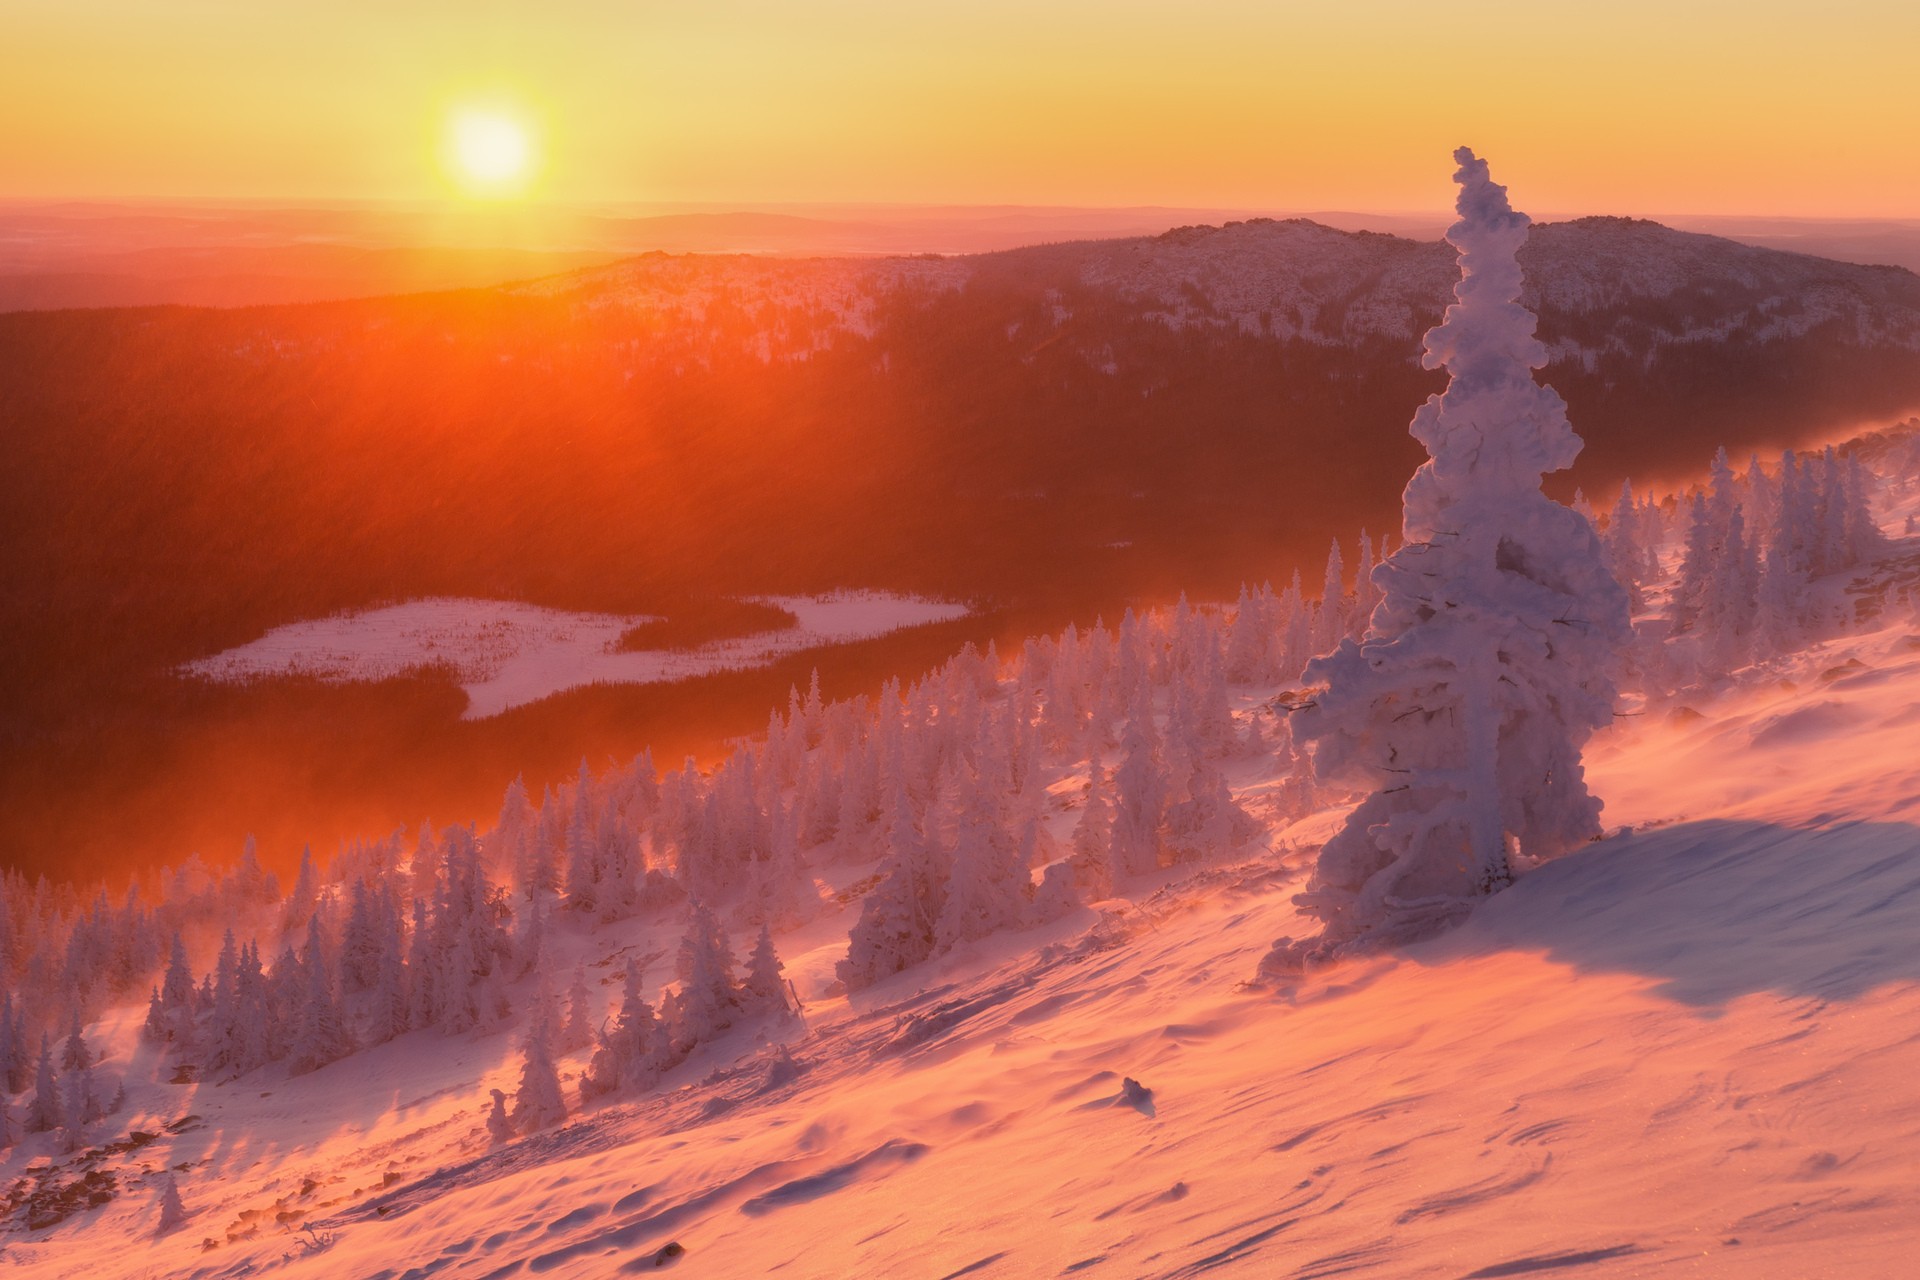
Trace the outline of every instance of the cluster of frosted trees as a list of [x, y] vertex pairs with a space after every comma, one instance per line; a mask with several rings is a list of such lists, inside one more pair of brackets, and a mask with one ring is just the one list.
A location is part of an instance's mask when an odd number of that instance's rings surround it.
[[[57, 1148], [66, 1153], [83, 1147], [89, 1127], [122, 1108], [125, 1090], [117, 1088], [110, 1098], [103, 1094], [103, 1084], [94, 1073], [97, 1055], [87, 1040], [76, 1012], [66, 1035], [57, 1041], [45, 1030], [40, 1035], [37, 1056], [31, 1053], [24, 1017], [11, 992], [0, 994], [0, 1149], [8, 1148], [24, 1134], [55, 1133]], [[11, 1097], [27, 1089], [33, 1087], [22, 1116], [16, 1116]]]
[[[144, 989], [146, 1039], [199, 1078], [219, 1082], [274, 1064], [297, 1075], [411, 1031], [462, 1032], [505, 1025], [520, 991], [524, 1081], [493, 1127], [515, 1133], [562, 1113], [556, 1062], [567, 1053], [591, 1051], [580, 1092], [585, 1100], [641, 1088], [732, 1025], [791, 1007], [772, 937], [828, 907], [813, 869], [877, 863], [841, 971], [854, 989], [996, 931], [1053, 919], [1165, 867], [1249, 845], [1262, 828], [1233, 798], [1221, 770], [1229, 760], [1278, 750], [1300, 776], [1276, 793], [1275, 816], [1303, 817], [1313, 800], [1282, 716], [1234, 717], [1230, 686], [1272, 680], [1330, 637], [1353, 633], [1372, 606], [1367, 579], [1348, 584], [1334, 549], [1326, 600], [1309, 600], [1299, 586], [1245, 592], [1237, 609], [1179, 607], [1029, 642], [1011, 662], [970, 648], [922, 681], [828, 704], [815, 684], [716, 767], [658, 772], [649, 756], [545, 790], [537, 804], [516, 780], [491, 830], [457, 827], [352, 844], [323, 869], [309, 854], [287, 893], [248, 850], [233, 871], [217, 877], [193, 861], [113, 900], [10, 877], [0, 881], [0, 966], [10, 993], [0, 1028], [0, 1064], [10, 1096], [28, 1094], [32, 1125], [53, 1114], [66, 1084], [40, 1089], [30, 1047]], [[610, 1010], [576, 983], [563, 1018], [544, 993], [552, 934], [623, 919], [681, 912], [689, 926], [673, 982], [649, 1005], [636, 970]], [[1056, 842], [1044, 827], [1052, 782], [1086, 771], [1071, 841]], [[758, 931], [750, 960], [738, 977], [728, 931]]]
[[[1771, 471], [1756, 457], [1737, 474], [1723, 449], [1712, 464], [1709, 482], [1666, 510], [1635, 500], [1626, 488], [1606, 524], [1608, 561], [1619, 578], [1643, 603], [1664, 586], [1669, 643], [1648, 652], [1647, 682], [1654, 687], [1681, 686], [1794, 650], [1850, 624], [1846, 602], [1814, 587], [1817, 580], [1867, 564], [1883, 553], [1887, 542], [1871, 511], [1880, 482], [1855, 451], [1845, 456], [1830, 448], [1818, 453], [1786, 453]], [[1670, 574], [1662, 554], [1677, 538], [1681, 544], [1677, 568]]]
[[770, 926], [763, 924], [744, 973], [739, 973], [727, 936], [710, 909], [695, 903], [676, 959], [678, 985], [664, 994], [658, 1010], [643, 997], [643, 972], [635, 961], [627, 965], [622, 995], [610, 1018], [600, 1017], [596, 1001], [580, 973], [569, 991], [564, 1020], [544, 985], [534, 995], [522, 1040], [522, 1060], [518, 1086], [510, 1101], [504, 1090], [493, 1090], [487, 1129], [497, 1142], [559, 1123], [569, 1113], [555, 1055], [594, 1047], [579, 1089], [580, 1102], [648, 1089], [698, 1048], [743, 1022], [785, 1019], [798, 1007], [774, 945]]
[[[11, 870], [0, 877], [0, 1146], [21, 1134], [55, 1130], [64, 1149], [80, 1145], [90, 1125], [114, 1111], [121, 1091], [114, 1075], [102, 1077], [80, 1028], [111, 1005], [134, 998], [166, 961], [168, 939], [182, 931], [206, 930], [218, 919], [276, 914], [281, 892], [276, 878], [262, 870], [250, 843], [235, 866], [223, 874], [212, 873], [196, 858], [129, 887], [117, 901], [102, 888], [85, 895], [73, 885], [54, 885], [43, 876], [33, 884]], [[21, 1115], [12, 1100], [31, 1087]]]

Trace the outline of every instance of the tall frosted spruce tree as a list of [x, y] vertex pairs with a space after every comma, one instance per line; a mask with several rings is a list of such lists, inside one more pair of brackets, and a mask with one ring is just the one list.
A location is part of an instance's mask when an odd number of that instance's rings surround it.
[[1277, 943], [1268, 967], [1282, 970], [1356, 942], [1387, 942], [1436, 930], [1511, 881], [1514, 850], [1530, 860], [1558, 855], [1598, 834], [1600, 804], [1586, 789], [1580, 751], [1591, 734], [1612, 719], [1614, 653], [1630, 634], [1628, 596], [1606, 567], [1600, 542], [1587, 518], [1541, 493], [1542, 475], [1568, 467], [1582, 446], [1559, 395], [1532, 376], [1547, 360], [1531, 313], [1518, 303], [1523, 278], [1516, 256], [1530, 225], [1470, 149], [1457, 150], [1458, 219], [1446, 236], [1458, 251], [1462, 275], [1443, 322], [1425, 335], [1423, 365], [1448, 369], [1449, 384], [1419, 409], [1409, 429], [1431, 455], [1404, 489], [1403, 545], [1372, 573], [1381, 595], [1365, 634], [1308, 663], [1305, 680], [1320, 689], [1293, 720], [1296, 736], [1312, 743], [1319, 777], [1371, 792], [1324, 848], [1300, 905], [1324, 923], [1324, 934], [1308, 943]]

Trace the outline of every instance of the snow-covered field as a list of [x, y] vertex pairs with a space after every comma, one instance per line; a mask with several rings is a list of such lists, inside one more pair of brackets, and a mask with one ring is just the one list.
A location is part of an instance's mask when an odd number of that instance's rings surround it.
[[617, 642], [626, 631], [656, 619], [651, 616], [566, 612], [515, 602], [448, 598], [428, 599], [278, 627], [253, 642], [186, 665], [182, 673], [207, 680], [240, 682], [283, 675], [305, 675], [336, 682], [376, 681], [435, 666], [451, 667], [469, 698], [464, 718], [480, 720], [579, 686], [601, 683], [659, 683], [763, 665], [805, 649], [871, 639], [901, 629], [957, 619], [969, 612], [964, 605], [880, 592], [840, 592], [816, 596], [775, 596], [754, 598], [794, 614], [798, 625], [685, 648], [620, 652]]

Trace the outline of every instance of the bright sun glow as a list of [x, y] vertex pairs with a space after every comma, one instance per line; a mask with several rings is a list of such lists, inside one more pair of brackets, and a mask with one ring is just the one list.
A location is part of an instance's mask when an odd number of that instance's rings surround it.
[[521, 185], [529, 176], [533, 161], [533, 141], [526, 124], [507, 114], [492, 110], [467, 110], [456, 114], [451, 121], [449, 141], [451, 161], [459, 176], [469, 185], [479, 190], [498, 192]]

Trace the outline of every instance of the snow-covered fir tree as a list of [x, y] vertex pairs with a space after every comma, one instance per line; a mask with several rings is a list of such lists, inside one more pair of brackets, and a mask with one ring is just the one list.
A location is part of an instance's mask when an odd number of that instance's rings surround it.
[[24, 1126], [27, 1133], [38, 1133], [53, 1131], [62, 1124], [65, 1112], [58, 1088], [51, 1040], [43, 1034], [41, 1048], [34, 1074], [34, 1094], [26, 1113]]
[[748, 1016], [774, 1015], [784, 1017], [793, 1013], [795, 1008], [789, 985], [784, 976], [784, 966], [777, 953], [770, 928], [763, 924], [748, 962], [747, 971], [740, 987], [740, 1000]]
[[611, 1026], [599, 1035], [599, 1043], [581, 1082], [582, 1101], [626, 1091], [650, 1087], [670, 1064], [671, 1056], [664, 1029], [651, 1005], [642, 996], [643, 974], [637, 963], [628, 963], [622, 997]]
[[522, 1039], [522, 1064], [510, 1119], [515, 1132], [527, 1134], [558, 1124], [565, 1119], [567, 1112], [554, 1055], [556, 1022], [551, 995], [543, 987], [532, 1001]]
[[725, 934], [712, 911], [702, 903], [694, 903], [679, 954], [680, 985], [664, 1002], [662, 1017], [675, 1052], [684, 1055], [697, 1046], [709, 1042], [734, 1025], [742, 1011], [735, 976], [735, 960]]
[[885, 846], [887, 850], [883, 881], [864, 898], [861, 913], [851, 932], [848, 955], [835, 966], [839, 977], [850, 990], [859, 990], [929, 959], [935, 948], [935, 925], [944, 910], [950, 872], [945, 855], [921, 829], [904, 786], [896, 782], [889, 808]]
[[176, 1229], [185, 1223], [190, 1215], [184, 1203], [175, 1173], [170, 1169], [161, 1174], [158, 1183], [156, 1233], [164, 1235]]
[[[1302, 906], [1325, 924], [1317, 949], [1420, 932], [1456, 917], [1472, 899], [1503, 887], [1512, 876], [1514, 846], [1528, 858], [1550, 857], [1598, 834], [1599, 803], [1586, 792], [1580, 748], [1613, 714], [1612, 651], [1629, 633], [1627, 596], [1609, 573], [1590, 522], [1540, 493], [1541, 476], [1568, 466], [1580, 448], [1559, 396], [1532, 377], [1546, 359], [1530, 313], [1520, 306], [1521, 271], [1515, 255], [1530, 225], [1489, 177], [1486, 164], [1464, 148], [1458, 152], [1459, 218], [1447, 235], [1460, 253], [1462, 276], [1444, 322], [1426, 336], [1424, 364], [1449, 370], [1449, 386], [1422, 406], [1410, 428], [1431, 455], [1405, 489], [1403, 546], [1373, 574], [1384, 592], [1368, 635], [1308, 664], [1305, 678], [1321, 689], [1296, 718], [1296, 732], [1313, 743], [1319, 777], [1372, 791], [1321, 853]], [[1283, 945], [1276, 961], [1301, 954]]]

